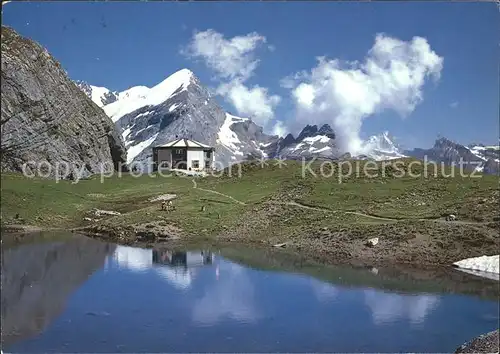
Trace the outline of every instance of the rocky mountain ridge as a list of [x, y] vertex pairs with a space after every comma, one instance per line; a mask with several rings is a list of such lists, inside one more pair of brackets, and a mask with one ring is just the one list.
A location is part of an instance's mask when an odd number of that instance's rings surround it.
[[242, 160], [259, 158], [308, 159], [312, 157], [330, 159], [349, 157], [362, 159], [383, 160], [405, 157], [414, 157], [421, 158], [425, 155], [428, 160], [443, 162], [447, 164], [457, 163], [461, 158], [485, 173], [495, 173], [498, 169], [498, 151], [476, 145], [467, 147], [444, 139], [438, 139], [431, 149], [403, 150], [388, 132], [370, 137], [365, 143], [365, 154], [352, 156], [341, 151], [336, 144], [335, 133], [329, 125], [306, 125], [296, 137], [291, 134], [281, 137], [269, 135], [249, 118], [239, 117], [224, 111], [215, 98], [202, 84], [191, 70], [181, 69], [154, 87], [136, 86], [122, 92], [115, 92], [83, 83], [79, 83], [88, 96], [102, 104], [110, 97], [117, 97], [102, 107], [120, 129], [128, 151], [128, 163], [137, 163], [141, 166], [147, 165], [152, 153], [151, 147], [165, 143], [179, 137], [187, 137], [215, 147], [217, 160], [220, 166], [225, 166]]
[[405, 155], [429, 161], [441, 162], [447, 165], [457, 165], [462, 164], [465, 168], [482, 172], [488, 174], [498, 174], [500, 170], [500, 150], [499, 146], [488, 146], [472, 144], [468, 146], [462, 145], [443, 137], [439, 137], [432, 148], [428, 149], [419, 149], [407, 150], [403, 152]]
[[2, 171], [13, 171], [42, 174], [47, 177], [68, 178], [79, 178], [105, 170], [118, 169], [125, 161], [126, 151], [117, 129], [109, 117], [71, 81], [59, 63], [40, 44], [21, 36], [9, 27], [2, 26], [1, 33], [2, 68], [1, 75], [1, 146], [2, 154], [1, 165]]
[[[81, 81], [77, 82], [80, 88], [103, 109], [115, 123], [122, 134], [128, 153], [128, 162], [142, 167], [147, 166], [152, 154], [152, 146], [164, 144], [178, 137], [186, 137], [215, 147], [218, 166], [224, 166], [249, 158], [337, 158], [343, 155], [336, 145], [334, 130], [327, 124], [305, 126], [295, 139], [291, 133], [284, 137], [274, 136], [264, 133], [263, 128], [257, 125], [249, 118], [240, 117], [224, 111], [215, 98], [202, 84], [198, 78], [189, 69], [181, 69], [153, 87], [137, 86], [122, 92], [115, 92], [105, 88], [93, 86]], [[390, 151], [386, 155], [384, 149], [376, 149], [377, 142], [382, 138], [372, 137], [375, 153], [374, 159], [399, 157], [401, 155]], [[104, 104], [109, 98], [111, 103]]]

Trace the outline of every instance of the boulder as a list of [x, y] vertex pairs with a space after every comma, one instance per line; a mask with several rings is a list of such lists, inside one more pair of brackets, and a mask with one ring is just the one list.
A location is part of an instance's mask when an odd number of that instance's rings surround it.
[[366, 247], [367, 246], [372, 247], [376, 246], [379, 242], [379, 238], [377, 237], [369, 239], [365, 242]]

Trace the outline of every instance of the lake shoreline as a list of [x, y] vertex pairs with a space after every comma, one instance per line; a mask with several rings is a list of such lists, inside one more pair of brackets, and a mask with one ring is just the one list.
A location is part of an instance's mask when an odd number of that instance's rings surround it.
[[[371, 262], [364, 260], [348, 258], [342, 258], [336, 259], [323, 257], [321, 253], [310, 251], [299, 250], [293, 246], [280, 248], [271, 246], [262, 242], [240, 242], [236, 240], [229, 241], [208, 239], [179, 239], [160, 242], [120, 242], [111, 239], [105, 234], [98, 235], [78, 230], [64, 230], [46, 229], [50, 232], [3, 232], [3, 245], [6, 249], [28, 243], [47, 242], [63, 242], [82, 238], [105, 244], [145, 249], [167, 250], [171, 252], [185, 252], [195, 250], [203, 250], [218, 253], [223, 257], [241, 265], [263, 270], [297, 272], [320, 278], [324, 281], [353, 286], [375, 285], [383, 281], [384, 288], [402, 292], [412, 291], [413, 286], [401, 287], [401, 282], [408, 282], [412, 284], [420, 284], [420, 288], [426, 288], [429, 293], [456, 293], [491, 299], [497, 299], [500, 294], [497, 281], [473, 275], [450, 265], [422, 264], [394, 262]], [[347, 283], [336, 275], [342, 270], [351, 269], [359, 283]], [[317, 274], [319, 269], [326, 268], [330, 269], [327, 274]]]
[[[454, 249], [445, 249], [440, 252], [429, 252], [425, 244], [421, 244], [422, 247], [417, 254], [409, 252], [404, 243], [385, 245], [382, 236], [380, 243], [374, 246], [367, 245], [356, 240], [337, 242], [329, 247], [322, 244], [312, 242], [308, 244], [302, 240], [287, 241], [280, 244], [275, 244], [272, 239], [257, 240], [249, 237], [244, 237], [244, 233], [237, 232], [232, 230], [222, 235], [201, 237], [191, 235], [178, 228], [172, 227], [166, 228], [138, 229], [106, 225], [85, 226], [69, 229], [26, 225], [11, 224], [2, 226], [2, 230], [14, 237], [21, 238], [24, 233], [40, 233], [46, 231], [68, 231], [104, 241], [126, 246], [145, 248], [164, 247], [182, 248], [200, 245], [211, 247], [222, 247], [234, 245], [242, 245], [259, 249], [282, 249], [299, 256], [325, 264], [336, 265], [349, 265], [359, 267], [376, 267], [399, 266], [423, 269], [438, 267], [456, 268], [453, 262], [470, 257], [470, 253], [462, 250], [463, 255], [459, 258]], [[357, 243], [357, 248], [352, 246]]]

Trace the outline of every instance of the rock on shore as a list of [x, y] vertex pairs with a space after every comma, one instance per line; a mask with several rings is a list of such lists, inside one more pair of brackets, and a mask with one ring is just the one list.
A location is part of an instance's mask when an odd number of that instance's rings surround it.
[[456, 353], [499, 353], [499, 329], [479, 336], [457, 348]]

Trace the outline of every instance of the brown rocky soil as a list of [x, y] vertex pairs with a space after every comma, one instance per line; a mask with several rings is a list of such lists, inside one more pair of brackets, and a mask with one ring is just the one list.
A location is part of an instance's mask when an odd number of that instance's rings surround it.
[[499, 353], [499, 329], [479, 336], [457, 348], [456, 353]]

